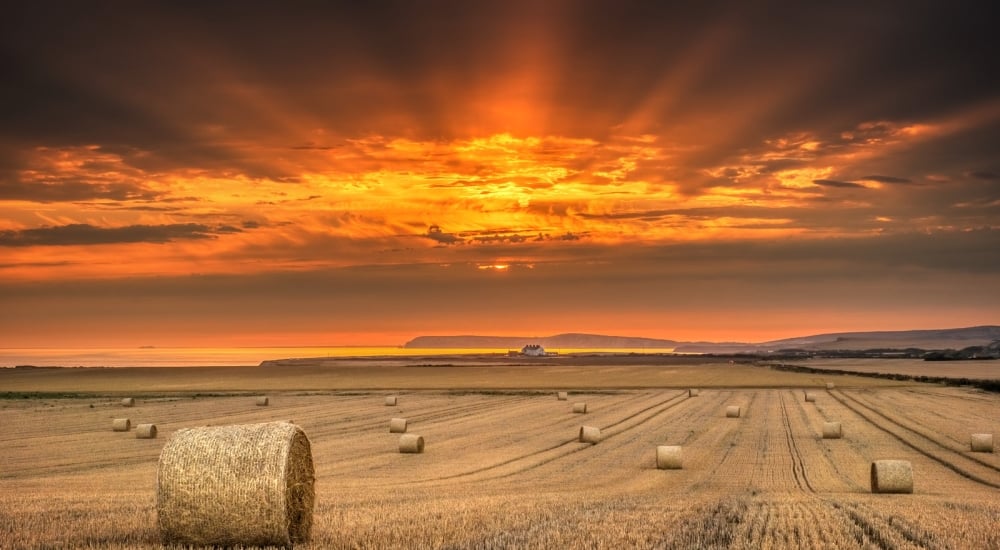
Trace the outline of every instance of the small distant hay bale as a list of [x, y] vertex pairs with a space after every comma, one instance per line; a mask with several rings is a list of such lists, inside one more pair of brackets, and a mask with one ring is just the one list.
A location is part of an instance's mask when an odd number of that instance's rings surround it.
[[841, 422], [825, 422], [822, 427], [822, 439], [838, 439], [842, 438], [842, 427]]
[[913, 476], [911, 462], [903, 460], [876, 460], [871, 465], [871, 493], [913, 493]]
[[293, 544], [308, 541], [313, 521], [314, 489], [314, 470], [309, 439], [300, 427], [285, 422], [193, 428], [176, 431], [160, 453], [157, 477], [157, 515], [162, 542], [167, 545], [222, 546], [280, 546], [291, 548]]
[[396, 406], [397, 404], [397, 396], [389, 396], [385, 397], [385, 403], [383, 403], [387, 406]]
[[731, 418], [739, 418], [741, 415], [741, 407], [737, 406], [728, 406], [726, 410], [726, 417]]
[[259, 406], [269, 406], [269, 398], [265, 396], [261, 396], [256, 399], [256, 405]]
[[835, 388], [836, 387], [834, 383], [832, 382], [827, 382], [825, 385], [825, 386], [827, 390], [831, 390]]
[[148, 423], [138, 424], [136, 427], [136, 439], [155, 439], [157, 436], [157, 428], [154, 424]]
[[594, 444], [598, 443], [601, 439], [600, 428], [589, 426], [580, 426], [578, 437], [579, 442]]
[[407, 430], [407, 419], [401, 418], [393, 418], [390, 420], [389, 429], [389, 433], [405, 433]]
[[656, 465], [658, 469], [682, 469], [682, 446], [658, 446], [656, 453]]
[[805, 402], [815, 402], [816, 400], [816, 396], [814, 393], [810, 392], [806, 392], [805, 395]]
[[994, 452], [994, 443], [993, 434], [983, 433], [979, 434], [972, 434], [970, 442], [971, 451], [976, 452], [983, 452], [990, 453]]
[[411, 453], [416, 454], [423, 453], [425, 444], [422, 436], [414, 434], [403, 434], [399, 440], [399, 453]]
[[694, 388], [688, 390], [689, 396], [690, 397], [694, 397], [699, 395], [701, 390]]
[[134, 407], [135, 405], [135, 399], [130, 397], [126, 398], [121, 399], [121, 405], [124, 407]]
[[557, 399], [563, 401], [568, 400], [568, 392], [562, 391], [558, 392], [557, 393]]
[[578, 413], [583, 414], [587, 413], [587, 403], [573, 403], [572, 413]]
[[130, 419], [126, 418], [117, 418], [113, 419], [112, 426], [113, 431], [118, 432], [128, 432], [131, 428], [131, 423]]

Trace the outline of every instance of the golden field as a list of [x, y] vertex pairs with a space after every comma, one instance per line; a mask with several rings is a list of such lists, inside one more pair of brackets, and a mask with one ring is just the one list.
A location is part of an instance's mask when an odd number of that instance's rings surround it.
[[[1000, 458], [996, 453], [969, 453], [970, 433], [1000, 433], [1000, 396], [977, 390], [845, 376], [826, 377], [729, 364], [616, 365], [610, 359], [607, 365], [408, 367], [402, 366], [184, 369], [0, 369], [0, 436], [0, 539], [4, 548], [159, 548], [156, 514], [156, 470], [159, 451], [175, 430], [194, 426], [293, 420], [311, 439], [317, 479], [312, 548], [1000, 548]], [[912, 461], [914, 494], [874, 495], [869, 492], [869, 464], [885, 457]], [[424, 454], [401, 455], [387, 424], [392, 416], [405, 417], [427, 443]], [[113, 417], [157, 424], [159, 437], [149, 441], [110, 431]], [[683, 445], [684, 469], [656, 470], [656, 445]], [[600, 427], [603, 439], [596, 446], [578, 442], [575, 435], [582, 424]], [[843, 422], [844, 439], [821, 439], [824, 421]], [[743, 407], [741, 418], [724, 418], [729, 404]], [[588, 414], [572, 414], [573, 402], [587, 402]], [[258, 407], [252, 394], [270, 396], [270, 406]], [[120, 406], [123, 394], [138, 398], [134, 408]], [[553, 389], [570, 390], [569, 401], [557, 401]], [[399, 395], [397, 407], [384, 406], [385, 395]], [[816, 393], [816, 403], [803, 402], [806, 387]], [[686, 387], [701, 387], [700, 396], [688, 397]]]

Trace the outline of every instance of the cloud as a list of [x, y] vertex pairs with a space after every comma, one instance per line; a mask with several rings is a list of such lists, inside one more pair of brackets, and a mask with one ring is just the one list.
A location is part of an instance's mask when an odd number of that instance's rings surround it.
[[991, 181], [1000, 180], [1000, 174], [992, 172], [986, 171], [973, 171], [968, 173], [969, 176], [973, 178], [982, 180]]
[[825, 187], [846, 188], [866, 188], [864, 185], [852, 182], [848, 182], [835, 180], [819, 179], [812, 180], [814, 184]]
[[118, 201], [155, 199], [159, 194], [140, 184], [128, 183], [92, 183], [81, 181], [33, 182], [11, 181], [0, 182], [0, 200], [13, 200], [45, 203], [56, 202], [68, 202], [94, 200], [111, 200]]
[[74, 224], [18, 230], [0, 231], [0, 246], [13, 247], [93, 245], [128, 243], [165, 243], [180, 240], [189, 240], [212, 239], [222, 234], [240, 233], [242, 229], [230, 226], [211, 226], [200, 224], [189, 223], [184, 224], [150, 225], [135, 225], [120, 227], [100, 227], [89, 224]]
[[453, 234], [444, 232], [438, 225], [433, 225], [428, 228], [428, 230], [423, 236], [441, 244], [447, 245], [463, 243], [464, 239]]
[[880, 183], [893, 184], [913, 184], [912, 180], [905, 178], [880, 175], [868, 175], [857, 179], [865, 181], [872, 181]]

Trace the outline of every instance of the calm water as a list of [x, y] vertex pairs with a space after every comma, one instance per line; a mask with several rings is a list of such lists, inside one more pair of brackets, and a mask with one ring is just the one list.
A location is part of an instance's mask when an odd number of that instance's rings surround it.
[[[31, 348], [12, 348], [0, 349], [0, 367], [11, 367], [19, 365], [52, 366], [120, 367], [135, 366], [151, 367], [202, 366], [255, 366], [266, 360], [294, 358], [367, 356], [409, 356], [484, 353], [506, 353], [508, 349], [428, 349], [393, 347], [275, 347], [271, 348], [85, 348], [63, 349]], [[604, 351], [625, 352], [647, 352], [669, 353], [669, 349], [641, 350], [618, 349]], [[562, 353], [591, 351], [596, 352], [603, 350], [568, 350], [554, 350]]]

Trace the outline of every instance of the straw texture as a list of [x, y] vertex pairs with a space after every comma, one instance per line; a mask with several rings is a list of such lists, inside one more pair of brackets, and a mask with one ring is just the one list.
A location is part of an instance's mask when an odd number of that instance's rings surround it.
[[694, 397], [699, 395], [701, 390], [693, 388], [688, 390], [689, 394], [689, 397]]
[[407, 430], [407, 419], [401, 418], [393, 418], [390, 420], [389, 431], [391, 433], [405, 433]]
[[578, 438], [580, 442], [595, 444], [599, 442], [601, 439], [600, 429], [596, 427], [586, 426], [581, 426]]
[[816, 396], [814, 393], [810, 392], [806, 392], [805, 395], [805, 401], [808, 402], [815, 402], [816, 400]]
[[385, 405], [388, 406], [396, 406], [397, 404], [397, 397], [395, 396], [389, 396], [385, 397]]
[[130, 397], [128, 398], [123, 398], [121, 402], [121, 405], [125, 407], [133, 407], [135, 404], [135, 399]]
[[682, 469], [682, 446], [658, 446], [656, 453], [656, 465], [658, 469]]
[[568, 400], [568, 392], [562, 391], [561, 391], [557, 393], [557, 399], [563, 401]]
[[738, 406], [729, 406], [726, 410], [726, 417], [733, 418], [739, 418], [741, 414], [741, 408]]
[[405, 434], [400, 437], [399, 444], [399, 453], [423, 453], [424, 449], [424, 439], [422, 436], [414, 434]]
[[150, 423], [143, 424], [138, 424], [136, 427], [136, 439], [155, 439], [157, 436], [157, 429], [155, 425]]
[[983, 434], [972, 434], [970, 444], [972, 452], [985, 452], [990, 453], [994, 452], [994, 445], [993, 434], [981, 433]]
[[256, 399], [256, 405], [259, 406], [268, 406], [269, 404], [269, 398], [265, 396], [261, 396]]
[[585, 403], [574, 403], [573, 406], [573, 410], [572, 408], [573, 413], [580, 413], [582, 414], [587, 413], [587, 404]]
[[840, 422], [824, 422], [822, 429], [822, 435], [823, 439], [838, 439], [842, 438], [842, 426]]
[[128, 432], [131, 428], [131, 424], [130, 419], [126, 418], [117, 418], [113, 419], [112, 426], [113, 431], [120, 432]]
[[291, 547], [293, 543], [308, 541], [312, 525], [314, 498], [314, 473], [310, 442], [300, 427], [286, 422], [267, 423], [186, 429], [176, 432], [165, 445], [160, 455], [157, 478], [157, 511], [160, 534], [164, 544], [235, 546], [276, 546]]
[[913, 493], [913, 476], [911, 462], [903, 460], [877, 460], [871, 464], [871, 493]]

